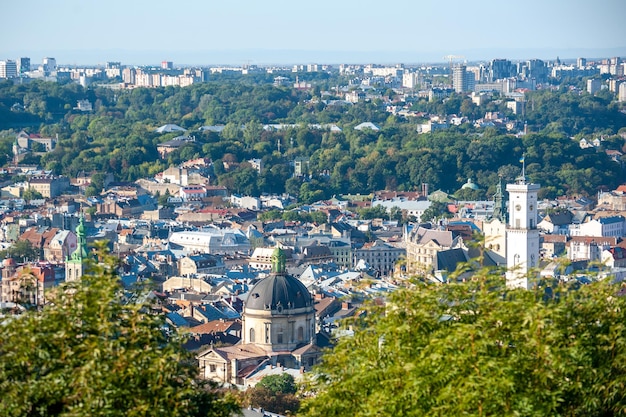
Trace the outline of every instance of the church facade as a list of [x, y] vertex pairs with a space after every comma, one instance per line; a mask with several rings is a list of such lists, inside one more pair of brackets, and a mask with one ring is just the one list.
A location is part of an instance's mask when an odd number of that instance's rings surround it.
[[282, 249], [276, 248], [272, 256], [272, 273], [253, 286], [245, 303], [242, 318], [242, 341], [236, 345], [224, 347], [212, 347], [198, 355], [200, 369], [202, 377], [238, 386], [246, 386], [246, 380], [259, 368], [268, 364], [285, 368], [307, 371], [317, 362], [321, 355], [321, 351], [316, 342], [314, 301], [306, 286], [296, 278], [286, 273], [286, 257]]

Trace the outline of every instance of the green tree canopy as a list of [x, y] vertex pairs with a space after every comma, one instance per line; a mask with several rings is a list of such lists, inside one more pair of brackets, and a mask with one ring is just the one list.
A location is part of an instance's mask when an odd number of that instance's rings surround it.
[[8, 258], [14, 258], [17, 262], [21, 263], [26, 262], [29, 260], [39, 260], [39, 255], [38, 250], [32, 246], [31, 242], [27, 240], [18, 240], [10, 247], [4, 250], [0, 251], [0, 255], [3, 259]]
[[231, 416], [238, 408], [230, 396], [216, 390], [214, 386], [195, 380], [197, 365], [183, 348], [181, 337], [167, 335], [162, 316], [150, 314], [149, 292], [123, 293], [117, 274], [114, 258], [106, 253], [100, 244], [99, 254], [101, 263], [94, 265], [81, 281], [66, 284], [48, 296], [49, 302], [41, 311], [33, 311], [14, 317], [4, 318], [1, 323], [0, 346], [0, 416]]
[[392, 294], [386, 306], [370, 306], [366, 313], [348, 323], [355, 329], [354, 336], [341, 339], [331, 353], [324, 356], [322, 364], [313, 372], [303, 392], [313, 394], [303, 405], [303, 416], [372, 416], [376, 415], [481, 416], [609, 416], [626, 414], [626, 298], [617, 294], [620, 288], [607, 280], [583, 286], [576, 290], [566, 286], [541, 286], [535, 290], [506, 290], [500, 278], [492, 279], [482, 276], [469, 283], [441, 285], [417, 284], [416, 288], [400, 290]]
[[299, 408], [300, 402], [298, 398], [294, 395], [297, 389], [293, 376], [287, 373], [271, 375], [266, 376], [254, 387], [248, 390], [246, 394], [247, 400], [251, 405], [280, 413], [291, 412], [295, 412]]
[[294, 394], [297, 390], [297, 388], [293, 376], [287, 373], [281, 373], [283, 374], [271, 375], [266, 376], [256, 385], [261, 388], [265, 388], [273, 393]]

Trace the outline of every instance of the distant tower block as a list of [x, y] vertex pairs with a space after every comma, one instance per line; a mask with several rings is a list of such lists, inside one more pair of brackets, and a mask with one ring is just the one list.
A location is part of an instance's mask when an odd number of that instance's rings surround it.
[[541, 185], [528, 183], [522, 168], [522, 175], [516, 179], [515, 184], [507, 184], [506, 189], [509, 194], [509, 221], [506, 233], [506, 257], [507, 263], [506, 282], [508, 288], [522, 288], [529, 289], [534, 284], [528, 278], [533, 274], [532, 270], [537, 267], [539, 256], [539, 232], [537, 228], [537, 195]]

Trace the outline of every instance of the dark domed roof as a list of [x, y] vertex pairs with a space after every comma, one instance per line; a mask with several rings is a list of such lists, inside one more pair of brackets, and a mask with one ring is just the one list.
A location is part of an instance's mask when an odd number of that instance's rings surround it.
[[296, 309], [313, 306], [313, 302], [312, 298], [305, 285], [295, 277], [284, 274], [272, 274], [257, 283], [251, 290], [245, 305], [245, 309], [264, 310], [277, 310], [281, 313], [283, 309]]

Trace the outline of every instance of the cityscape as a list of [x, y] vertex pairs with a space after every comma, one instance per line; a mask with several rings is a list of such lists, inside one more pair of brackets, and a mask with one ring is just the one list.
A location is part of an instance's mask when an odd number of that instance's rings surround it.
[[[626, 61], [619, 1], [603, 0], [596, 6], [531, 1], [514, 14], [490, 0], [447, 5], [401, 1], [390, 8], [371, 2], [322, 2], [309, 10], [278, 1], [212, 5], [194, 1], [182, 7], [112, 1], [106, 6], [63, 0], [56, 6], [38, 1], [7, 5], [7, 16], [19, 17], [35, 7], [30, 31], [0, 30], [0, 302], [0, 415], [181, 416], [561, 415], [586, 416], [626, 414]], [[601, 31], [587, 25], [594, 19], [613, 29]]]

